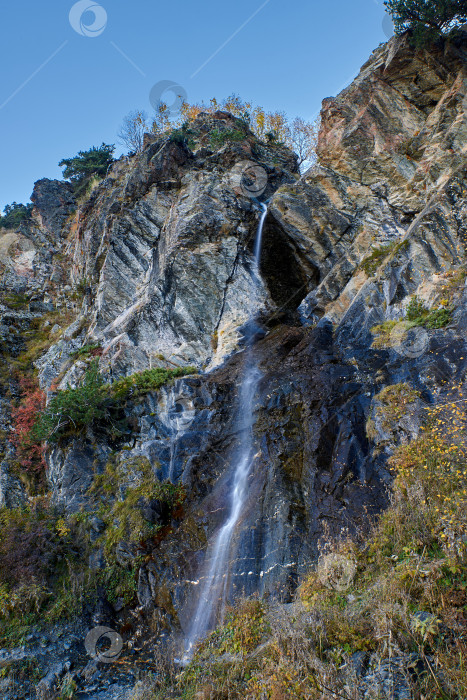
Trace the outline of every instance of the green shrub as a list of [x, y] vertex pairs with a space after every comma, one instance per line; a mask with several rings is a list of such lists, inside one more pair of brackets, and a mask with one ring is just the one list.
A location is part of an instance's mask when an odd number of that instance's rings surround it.
[[438, 309], [429, 313], [425, 320], [425, 326], [430, 329], [438, 329], [447, 326], [452, 320], [452, 316], [453, 310], [450, 308], [441, 308], [443, 309]]
[[393, 249], [396, 243], [392, 242], [391, 243], [381, 246], [373, 250], [372, 253], [362, 260], [359, 267], [365, 271], [368, 276], [372, 275], [380, 266]]
[[86, 151], [80, 151], [77, 156], [70, 158], [62, 159], [59, 163], [59, 167], [64, 167], [63, 174], [64, 178], [69, 180], [74, 186], [76, 196], [79, 196], [85, 193], [92, 179], [105, 177], [109, 166], [113, 161], [114, 145], [102, 143], [100, 147], [93, 147]]
[[364, 258], [358, 267], [364, 270], [368, 276], [373, 275], [381, 265], [390, 255], [393, 260], [400, 252], [407, 250], [410, 244], [407, 239], [399, 242], [395, 240], [387, 244], [381, 246], [373, 250], [371, 254]]
[[90, 356], [88, 355], [95, 356], [101, 354], [102, 348], [98, 342], [93, 344], [88, 344], [71, 353], [70, 352], [70, 357], [76, 358]]
[[176, 143], [186, 143], [190, 149], [195, 147], [194, 131], [188, 127], [189, 122], [185, 122], [180, 128], [172, 130], [169, 137], [169, 141]]
[[[105, 384], [98, 367], [98, 360], [94, 359], [89, 365], [81, 385], [74, 389], [70, 388], [57, 392], [43, 411], [38, 415], [31, 432], [31, 438], [36, 442], [46, 441], [55, 442], [67, 433], [79, 431], [94, 423], [108, 423], [117, 436], [121, 433], [121, 427], [112, 420], [112, 416], [121, 409], [123, 403], [130, 398], [136, 398], [159, 388], [171, 379], [198, 371], [193, 367], [178, 367], [174, 369], [154, 368], [125, 377], [110, 384]], [[99, 346], [89, 345], [77, 351], [76, 356], [98, 354]]]
[[60, 391], [53, 397], [32, 428], [32, 433], [35, 439], [54, 442], [68, 430], [79, 430], [105, 415], [104, 403], [105, 397], [104, 382], [98, 367], [98, 361], [94, 360], [86, 371], [83, 382], [77, 389], [67, 389]]
[[80, 299], [84, 298], [85, 295], [89, 285], [86, 277], [82, 277], [78, 282], [76, 285], [75, 290], [75, 298], [79, 300]]
[[[26, 295], [13, 292], [2, 296], [2, 302], [7, 305], [10, 309], [17, 310], [24, 310], [28, 307], [30, 299]], [[0, 226], [1, 224], [1, 218], [0, 220]]]
[[412, 42], [419, 47], [431, 42], [444, 33], [448, 33], [462, 26], [467, 20], [467, 9], [465, 0], [386, 0], [385, 5], [394, 22], [396, 34], [401, 34], [408, 30], [412, 33]]
[[60, 684], [58, 700], [75, 700], [76, 696], [76, 691], [78, 690], [78, 686], [72, 674], [67, 673], [62, 680]]
[[428, 309], [420, 299], [413, 295], [408, 305], [406, 312], [406, 320], [389, 320], [382, 323], [371, 328], [371, 332], [375, 337], [371, 347], [378, 349], [389, 348], [392, 344], [392, 333], [397, 329], [401, 336], [410, 329], [418, 326], [422, 326], [431, 330], [443, 328], [449, 324], [452, 320], [453, 311], [452, 307], [445, 306], [432, 310]]
[[188, 366], [189, 367], [178, 367], [174, 369], [156, 368], [149, 369], [142, 372], [127, 376], [112, 383], [109, 390], [112, 397], [118, 400], [122, 400], [131, 397], [136, 397], [157, 389], [170, 380], [174, 378], [190, 374], [196, 373], [196, 368]]
[[420, 300], [415, 296], [413, 296], [410, 301], [407, 307], [406, 312], [406, 316], [409, 321], [415, 321], [424, 316], [428, 314], [428, 310], [425, 306], [422, 300]]
[[33, 207], [32, 202], [26, 205], [14, 202], [10, 205], [5, 205], [3, 216], [0, 216], [0, 227], [10, 229], [14, 229], [18, 227], [22, 221], [24, 221], [30, 218]]
[[123, 601], [124, 605], [128, 605], [134, 600], [137, 590], [137, 576], [141, 561], [136, 558], [133, 564], [129, 569], [121, 566], [115, 562], [109, 563], [97, 573], [97, 579], [100, 585], [104, 587], [107, 599], [112, 604], [116, 603], [119, 599]]
[[36, 657], [30, 657], [24, 659], [7, 662], [0, 670], [0, 679], [8, 677], [20, 682], [27, 681], [37, 684], [44, 675], [46, 669], [41, 665], [39, 663]]
[[230, 141], [236, 142], [244, 140], [247, 134], [239, 129], [213, 129], [209, 135], [210, 144], [215, 147], [218, 147]]
[[406, 313], [408, 321], [414, 326], [424, 326], [430, 329], [438, 329], [444, 327], [450, 323], [452, 319], [453, 309], [447, 305], [437, 309], [431, 310], [424, 305], [425, 304], [414, 295], [408, 304]]

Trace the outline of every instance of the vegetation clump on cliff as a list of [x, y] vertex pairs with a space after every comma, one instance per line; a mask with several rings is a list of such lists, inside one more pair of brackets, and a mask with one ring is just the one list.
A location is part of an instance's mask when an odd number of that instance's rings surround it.
[[[117, 464], [114, 459], [109, 460], [103, 473], [94, 479], [90, 492], [97, 505], [99, 515], [105, 524], [105, 531], [101, 537], [106, 557], [110, 563], [115, 561], [115, 549], [120, 541], [136, 545], [158, 534], [181, 507], [186, 497], [185, 489], [180, 485], [158, 481], [154, 473], [154, 469], [146, 458], [142, 457], [123, 464]], [[143, 515], [143, 509], [148, 510], [150, 505], [156, 508], [157, 516], [152, 524]], [[129, 483], [123, 490], [120, 486], [125, 482]]]
[[3, 215], [0, 215], [0, 228], [11, 229], [15, 229], [24, 221], [30, 218], [33, 206], [32, 203], [25, 204], [13, 202], [11, 205], [6, 205], [3, 212]]
[[387, 0], [384, 4], [393, 18], [396, 31], [399, 34], [409, 30], [413, 36], [413, 40], [416, 46], [422, 46], [434, 40], [442, 33], [448, 33], [461, 27], [467, 20], [467, 9], [464, 0]]
[[212, 148], [219, 148], [229, 141], [238, 142], [247, 138], [249, 129], [261, 141], [286, 145], [296, 153], [299, 166], [309, 166], [314, 161], [319, 127], [318, 120], [309, 122], [300, 117], [289, 119], [285, 113], [280, 111], [268, 112], [260, 106], [244, 100], [234, 94], [220, 101], [213, 97], [208, 103], [181, 103], [179, 118], [174, 118], [165, 103], [160, 103], [151, 121], [143, 110], [133, 110], [124, 119], [118, 135], [120, 141], [133, 152], [139, 152], [143, 149], [144, 133], [148, 132], [158, 135], [169, 135], [170, 139], [177, 142], [185, 141], [191, 148], [195, 147], [195, 135], [190, 126], [201, 113], [212, 114], [221, 111], [228, 113], [235, 117], [238, 123], [236, 128], [227, 130], [213, 129], [208, 133], [208, 145]]
[[109, 166], [113, 161], [114, 145], [102, 143], [100, 147], [92, 147], [86, 151], [79, 151], [76, 156], [62, 159], [59, 163], [59, 167], [64, 167], [63, 174], [64, 178], [69, 179], [73, 185], [77, 196], [80, 196], [85, 193], [93, 178], [101, 178], [105, 177]]
[[69, 619], [80, 612], [86, 596], [86, 589], [91, 596], [93, 589], [90, 585], [90, 573], [82, 563], [86, 558], [87, 543], [82, 528], [82, 518], [75, 516], [66, 518], [43, 497], [35, 497], [26, 507], [13, 509], [5, 508], [0, 509], [0, 527], [2, 534], [0, 545], [0, 643], [6, 646], [17, 644], [24, 636], [32, 625], [53, 623], [59, 620]]
[[411, 297], [405, 311], [405, 318], [397, 320], [387, 320], [371, 328], [371, 332], [374, 336], [372, 347], [376, 349], [384, 349], [398, 344], [411, 329], [421, 327], [431, 330], [437, 330], [445, 327], [452, 323], [454, 307], [449, 297], [454, 292], [458, 290], [458, 283], [465, 278], [465, 272], [462, 268], [456, 274], [446, 275], [446, 281], [441, 288], [437, 296], [437, 300], [430, 309], [415, 295]]
[[432, 310], [428, 309], [421, 300], [414, 295], [407, 306], [406, 316], [409, 322], [415, 326], [424, 326], [431, 330], [441, 328], [449, 324], [452, 319], [452, 309], [447, 300], [442, 300], [439, 308]]
[[[171, 521], [182, 516], [186, 492], [182, 486], [159, 482], [150, 463], [144, 458], [121, 463], [113, 454], [102, 474], [96, 475], [89, 493], [89, 507], [74, 514], [64, 514], [62, 510], [51, 505], [45, 496], [34, 497], [28, 506], [14, 509], [0, 508], [0, 529], [2, 536], [0, 543], [0, 643], [6, 646], [17, 644], [30, 627], [70, 620], [81, 614], [85, 603], [99, 596], [99, 586], [110, 603], [128, 605], [135, 599], [138, 571], [143, 560], [149, 556], [148, 543], [163, 540], [169, 530]], [[103, 560], [99, 566], [90, 566], [90, 556], [99, 555], [102, 549]], [[130, 553], [127, 561], [122, 561], [121, 551]], [[98, 537], [94, 530], [98, 522]], [[126, 479], [126, 487], [121, 486]]]
[[56, 393], [44, 410], [39, 413], [31, 432], [32, 438], [39, 442], [48, 441], [55, 442], [68, 431], [75, 431], [110, 417], [111, 411], [130, 398], [136, 398], [159, 388], [169, 380], [196, 372], [195, 367], [181, 367], [173, 369], [157, 368], [149, 369], [106, 384], [99, 370], [97, 360], [93, 360], [87, 369], [80, 385], [75, 388], [68, 388]]

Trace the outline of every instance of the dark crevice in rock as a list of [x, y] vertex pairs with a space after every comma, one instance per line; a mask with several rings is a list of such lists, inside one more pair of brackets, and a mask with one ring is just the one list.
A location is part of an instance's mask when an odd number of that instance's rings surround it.
[[309, 292], [318, 285], [320, 275], [319, 270], [308, 262], [298, 259], [297, 252], [291, 244], [290, 238], [274, 218], [268, 215], [264, 228], [260, 272], [267, 285], [270, 294], [274, 302], [283, 311], [294, 311]]

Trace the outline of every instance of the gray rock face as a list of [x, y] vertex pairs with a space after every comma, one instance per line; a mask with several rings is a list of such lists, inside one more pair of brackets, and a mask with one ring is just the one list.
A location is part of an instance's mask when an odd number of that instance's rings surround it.
[[[309, 284], [301, 309], [304, 318], [313, 320], [324, 315], [340, 325], [342, 336], [348, 336], [353, 317], [361, 327], [367, 332], [374, 325], [388, 319], [399, 318], [410, 295], [416, 293], [425, 301], [433, 301], [433, 278], [458, 265], [463, 256], [466, 219], [465, 199], [460, 194], [465, 186], [465, 142], [467, 138], [466, 95], [466, 52], [464, 40], [427, 52], [411, 50], [407, 37], [395, 38], [375, 51], [354, 82], [336, 98], [324, 100], [318, 150], [319, 164], [308, 171], [296, 185], [282, 187], [272, 199], [271, 214], [288, 236], [300, 264], [307, 273], [310, 265], [319, 268], [319, 285]], [[371, 272], [362, 264], [370, 254], [384, 248], [388, 254], [380, 254]]]
[[411, 678], [418, 672], [423, 671], [423, 664], [420, 658], [415, 654], [401, 657], [395, 656], [390, 660], [381, 662], [378, 658], [372, 659], [367, 673], [359, 684], [359, 690], [363, 699], [368, 700], [373, 700], [373, 698], [390, 698], [396, 700], [410, 700], [413, 696], [411, 685]]
[[35, 183], [33, 192], [31, 196], [31, 200], [35, 206], [34, 213], [41, 227], [45, 229], [58, 240], [60, 239], [62, 232], [63, 225], [72, 212], [76, 209], [76, 201], [73, 191], [73, 187], [70, 183], [56, 180], [42, 179]]
[[76, 203], [71, 184], [53, 180], [43, 179], [36, 183], [31, 198], [34, 204], [32, 218], [21, 223], [18, 230], [0, 229], [0, 264], [3, 273], [0, 288], [9, 292], [25, 294], [35, 303], [50, 303], [50, 295], [61, 297], [61, 290], [56, 289], [56, 282], [64, 282], [62, 265], [63, 261], [62, 239], [66, 234], [64, 224], [76, 207]]
[[[94, 476], [93, 463], [96, 453], [80, 440], [70, 444], [64, 452], [60, 447], [52, 448], [48, 456], [48, 478], [56, 503], [65, 508], [70, 512], [76, 512], [83, 503], [84, 496], [91, 485]], [[104, 458], [111, 451], [107, 449], [104, 453]]]
[[20, 480], [11, 474], [10, 459], [15, 455], [12, 446], [6, 454], [6, 458], [0, 462], [0, 507], [15, 508], [20, 507], [26, 502], [26, 494]]
[[[293, 181], [297, 166], [290, 152], [259, 147], [251, 134], [246, 133], [244, 142], [225, 145], [216, 151], [201, 147], [193, 154], [185, 144], [165, 139], [148, 140], [141, 156], [117, 162], [80, 213], [77, 232], [73, 239], [74, 279], [87, 279], [89, 288], [84, 310], [88, 324], [88, 338], [102, 342], [108, 369], [115, 374], [141, 370], [154, 365], [160, 357], [177, 364], [217, 365], [236, 348], [239, 340], [238, 328], [257, 311], [271, 307], [271, 300], [265, 284], [252, 296], [251, 278], [255, 273], [250, 249], [260, 209], [250, 198], [236, 194], [232, 182], [232, 170], [236, 163], [255, 158], [254, 147], [260, 150], [259, 166], [269, 175], [269, 187]], [[230, 115], [218, 113], [206, 119], [200, 118], [193, 125], [194, 132], [203, 140], [209, 120], [220, 130], [236, 124]], [[284, 167], [271, 165], [281, 154]]]

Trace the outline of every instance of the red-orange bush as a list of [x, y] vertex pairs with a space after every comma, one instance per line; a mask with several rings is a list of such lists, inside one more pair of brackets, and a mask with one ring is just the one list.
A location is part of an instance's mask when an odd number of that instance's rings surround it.
[[19, 381], [22, 395], [20, 405], [12, 410], [13, 428], [11, 434], [11, 441], [15, 448], [17, 461], [24, 470], [31, 472], [40, 472], [46, 468], [41, 442], [33, 438], [31, 431], [39, 414], [45, 407], [45, 394], [35, 385], [33, 380], [29, 378], [24, 378]]

